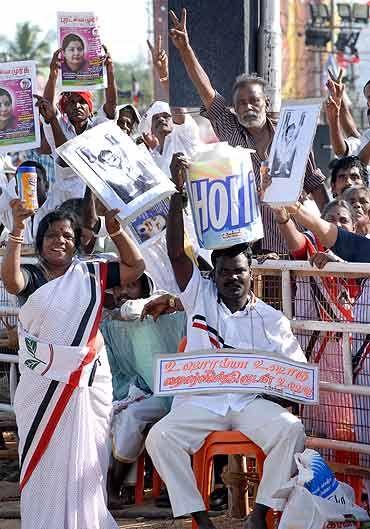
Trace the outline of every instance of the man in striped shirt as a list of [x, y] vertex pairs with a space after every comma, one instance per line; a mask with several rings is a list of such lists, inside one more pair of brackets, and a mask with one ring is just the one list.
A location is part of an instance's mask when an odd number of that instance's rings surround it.
[[[199, 94], [202, 100], [201, 115], [209, 119], [218, 138], [222, 141], [226, 141], [233, 146], [240, 146], [255, 150], [252, 157], [257, 186], [260, 186], [260, 163], [268, 158], [273, 138], [276, 123], [265, 114], [269, 104], [264, 91], [266, 82], [261, 78], [254, 75], [241, 74], [236, 80], [233, 87], [233, 103], [235, 111], [229, 109], [224, 98], [214, 89], [206, 73], [200, 64], [189, 42], [186, 26], [186, 10], [183, 9], [180, 21], [171, 10], [170, 15], [174, 25], [170, 32], [171, 40], [179, 52], [188, 74]], [[287, 246], [281, 235], [270, 207], [266, 204], [261, 205], [265, 236], [254, 249], [256, 253], [287, 253]], [[320, 209], [329, 201], [326, 189], [323, 184], [325, 178], [321, 171], [316, 167], [313, 155], [311, 152], [306, 168], [304, 183], [304, 190], [307, 194], [311, 193]]]

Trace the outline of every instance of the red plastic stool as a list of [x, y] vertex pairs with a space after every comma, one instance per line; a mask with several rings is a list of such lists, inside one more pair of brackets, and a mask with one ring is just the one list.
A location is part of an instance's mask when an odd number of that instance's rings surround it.
[[[145, 456], [146, 452], [144, 450], [140, 456], [139, 456], [137, 464], [137, 479], [135, 489], [135, 504], [142, 504], [144, 500], [144, 483], [145, 461]], [[152, 495], [155, 499], [160, 495], [160, 491], [162, 483], [162, 481], [159, 475], [154, 466], [153, 467], [153, 472]]]
[[[221, 432], [214, 432], [209, 435], [200, 449], [193, 457], [193, 470], [197, 483], [200, 492], [207, 510], [209, 507], [209, 497], [211, 485], [211, 469], [214, 455], [236, 455], [238, 454], [256, 458], [257, 466], [257, 472], [261, 480], [264, 461], [266, 457], [262, 450], [243, 434], [237, 431], [223, 431]], [[197, 529], [197, 524], [193, 518], [192, 525], [192, 529]], [[270, 521], [272, 516], [268, 516], [268, 527], [272, 526]]]

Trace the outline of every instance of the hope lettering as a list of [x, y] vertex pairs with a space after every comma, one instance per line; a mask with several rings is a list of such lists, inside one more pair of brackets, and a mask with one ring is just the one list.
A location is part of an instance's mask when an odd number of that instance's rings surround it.
[[[238, 175], [227, 176], [223, 179], [207, 179], [192, 181], [191, 186], [194, 215], [200, 237], [203, 239], [202, 234], [211, 229], [215, 231], [230, 230], [245, 227], [254, 222], [259, 216], [259, 211], [256, 196], [253, 172], [249, 171], [246, 181], [241, 186], [242, 176]], [[238, 207], [234, 206], [238, 203]]]

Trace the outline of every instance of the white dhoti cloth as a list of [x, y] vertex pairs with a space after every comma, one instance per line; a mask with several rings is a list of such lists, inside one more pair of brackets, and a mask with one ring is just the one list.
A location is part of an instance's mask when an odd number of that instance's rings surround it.
[[305, 438], [303, 426], [300, 420], [279, 405], [264, 399], [256, 398], [240, 411], [229, 410], [225, 416], [217, 414], [205, 408], [184, 403], [173, 409], [151, 429], [146, 441], [146, 447], [156, 468], [167, 487], [174, 516], [178, 517], [186, 514], [205, 510], [204, 502], [197, 488], [196, 480], [192, 471], [190, 455], [198, 450], [212, 431], [226, 431], [233, 430], [242, 432], [264, 451], [266, 455], [261, 482], [258, 489], [257, 502], [278, 510], [283, 510], [286, 501], [274, 498], [274, 494], [289, 480], [293, 471], [294, 453], [303, 451]]
[[122, 462], [127, 463], [134, 463], [144, 449], [145, 433], [147, 427], [152, 425], [168, 413], [168, 406], [162, 398], [152, 396], [139, 401], [130, 403], [127, 408], [114, 415], [112, 427], [113, 449], [113, 454], [114, 458]]

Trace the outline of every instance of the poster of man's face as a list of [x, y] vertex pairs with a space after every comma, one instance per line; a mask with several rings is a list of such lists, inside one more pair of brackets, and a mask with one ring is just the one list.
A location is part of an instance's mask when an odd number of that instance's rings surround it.
[[[83, 133], [69, 140], [57, 149], [58, 154], [88, 186], [106, 208], [113, 209], [118, 209], [117, 216], [123, 226], [127, 226], [145, 212], [161, 201], [169, 197], [175, 190], [174, 185], [163, 171], [157, 165], [147, 150], [139, 147], [112, 121], [108, 120], [87, 130]], [[153, 218], [143, 218], [142, 225], [136, 227], [138, 242], [144, 239], [151, 239], [164, 229], [164, 219], [160, 217], [161, 211], [156, 211]]]
[[100, 145], [97, 144], [80, 147], [77, 152], [79, 155], [90, 167], [120, 198], [126, 205], [159, 183], [146, 167], [144, 163], [138, 160], [130, 160], [125, 151], [120, 144], [119, 138], [110, 133], [106, 133]]
[[321, 100], [304, 100], [302, 101], [292, 101], [284, 102], [281, 110], [279, 120], [274, 135], [268, 162], [272, 183], [266, 192], [265, 199], [267, 203], [283, 205], [293, 203], [298, 199], [302, 190], [306, 167], [316, 129], [321, 106]]
[[288, 178], [290, 177], [292, 170], [300, 135], [302, 131], [306, 116], [306, 111], [292, 110], [286, 112], [283, 120], [283, 124], [276, 133], [277, 135], [276, 148], [270, 172], [271, 177]]

